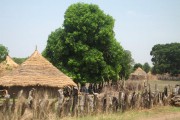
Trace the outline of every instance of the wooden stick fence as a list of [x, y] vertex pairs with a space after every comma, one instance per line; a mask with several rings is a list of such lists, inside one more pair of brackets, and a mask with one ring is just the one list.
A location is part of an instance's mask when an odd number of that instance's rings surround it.
[[49, 99], [46, 93], [43, 98], [39, 97], [35, 90], [32, 90], [27, 99], [23, 97], [21, 91], [17, 98], [14, 97], [10, 98], [6, 98], [0, 107], [0, 111], [2, 112], [3, 116], [3, 120], [9, 120], [13, 118], [14, 120], [18, 120], [27, 115], [28, 113], [34, 119], [48, 119], [50, 114], [55, 114], [57, 118], [61, 117], [72, 116], [83, 116], [91, 114], [94, 115], [102, 113], [111, 113], [120, 111], [123, 112], [133, 109], [149, 109], [155, 106], [169, 105], [173, 105], [180, 106], [180, 87], [176, 86], [173, 92], [169, 87], [165, 87], [163, 92], [157, 91], [157, 85], [155, 85], [155, 91], [153, 92], [150, 85], [145, 85], [144, 89], [140, 90], [135, 90], [131, 91], [125, 88], [124, 81], [118, 88], [116, 87], [117, 91], [113, 91], [114, 89], [107, 86], [107, 90], [102, 93], [95, 93], [91, 94], [87, 93], [78, 93], [78, 89], [74, 88], [69, 96], [64, 96], [63, 89], [58, 90], [58, 98]]

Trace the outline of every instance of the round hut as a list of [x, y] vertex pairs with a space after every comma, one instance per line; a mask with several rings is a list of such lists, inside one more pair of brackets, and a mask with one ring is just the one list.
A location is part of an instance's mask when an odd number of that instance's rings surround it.
[[36, 50], [35, 51], [35, 52], [23, 63], [16, 69], [14, 70], [10, 73], [0, 78], [0, 85], [7, 88], [8, 89], [10, 94], [15, 93], [16, 93], [20, 90], [23, 89], [24, 93], [27, 95], [28, 92], [33, 88], [40, 92], [48, 92], [49, 95], [52, 96], [56, 95], [57, 91], [59, 88], [63, 88], [67, 86], [76, 86], [76, 85], [71, 78], [67, 76], [55, 67], [47, 60]]
[[133, 80], [146, 80], [147, 78], [147, 73], [139, 67], [132, 73], [131, 72], [130, 79]]
[[5, 60], [4, 61], [0, 63], [0, 77], [4, 76], [6, 74], [14, 69], [16, 69], [19, 65], [13, 61], [11, 57], [8, 55], [7, 55]]

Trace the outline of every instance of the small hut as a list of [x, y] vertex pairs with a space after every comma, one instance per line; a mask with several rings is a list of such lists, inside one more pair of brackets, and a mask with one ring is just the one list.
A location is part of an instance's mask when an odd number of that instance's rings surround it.
[[131, 72], [130, 79], [133, 80], [143, 80], [147, 79], [147, 73], [139, 67], [132, 73]]
[[38, 90], [39, 91], [45, 91], [52, 95], [53, 96], [52, 94], [56, 93], [57, 89], [66, 87], [67, 86], [76, 86], [76, 85], [71, 78], [67, 76], [55, 67], [47, 60], [36, 50], [35, 51], [24, 63], [23, 63], [16, 69], [14, 70], [10, 73], [0, 78], [0, 85], [4, 87], [8, 88], [8, 89], [11, 95], [13, 91], [15, 93], [22, 89], [23, 89], [26, 94], [30, 89], [34, 88]]
[[6, 60], [4, 60], [4, 61], [0, 63], [0, 77], [4, 76], [6, 74], [14, 69], [16, 69], [19, 65], [13, 61], [11, 57], [8, 55], [6, 56]]

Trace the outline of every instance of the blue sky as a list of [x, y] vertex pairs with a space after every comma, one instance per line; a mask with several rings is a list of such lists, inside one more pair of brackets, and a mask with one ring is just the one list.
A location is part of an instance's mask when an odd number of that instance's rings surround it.
[[35, 49], [36, 44], [38, 46], [38, 50], [41, 52], [43, 51], [46, 45], [49, 34], [56, 29], [62, 26], [64, 18], [64, 13], [69, 6], [74, 3], [80, 2], [96, 4], [107, 14], [111, 15], [115, 20], [115, 24], [114, 28], [116, 40], [120, 42], [124, 49], [130, 50], [134, 59], [136, 63], [143, 63], [147, 62], [151, 64], [151, 59], [150, 52], [152, 47], [156, 44], [162, 44], [176, 42], [180, 42], [180, 0], [110, 0], [112, 1], [104, 0], [70, 0], [66, 1], [56, 0], [31, 0], [27, 1], [23, 0], [0, 0], [0, 44], [4, 44], [8, 48], [10, 52], [10, 56], [15, 57], [26, 57], [31, 55]]

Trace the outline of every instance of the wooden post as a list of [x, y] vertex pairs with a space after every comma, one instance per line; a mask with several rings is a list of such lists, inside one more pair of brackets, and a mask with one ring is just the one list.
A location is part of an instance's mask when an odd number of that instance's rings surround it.
[[149, 83], [149, 108], [152, 108], [153, 106], [153, 101], [152, 99], [153, 95], [152, 97], [151, 87]]
[[74, 87], [73, 94], [73, 101], [72, 112], [72, 116], [78, 116], [77, 112], [78, 114], [78, 88], [76, 87]]
[[84, 99], [84, 95], [80, 95], [78, 96], [79, 98], [79, 112], [80, 116], [84, 116], [84, 104], [85, 100]]
[[167, 98], [168, 94], [168, 89], [166, 85], [164, 88], [164, 94]]
[[94, 96], [90, 95], [87, 95], [88, 99], [87, 97], [88, 103], [88, 109], [89, 113], [92, 113], [93, 111], [94, 106], [93, 101], [94, 103], [93, 99], [94, 101]]
[[119, 92], [118, 101], [119, 105], [119, 109], [122, 109], [122, 96], [123, 92], [121, 91]]
[[88, 102], [88, 96], [85, 92], [84, 99], [85, 97], [84, 102], [84, 111], [86, 115], [90, 112], [89, 111], [88, 108], [89, 110]]
[[118, 106], [118, 100], [114, 95], [112, 102], [112, 104], [113, 112], [117, 112], [119, 104]]
[[59, 95], [58, 93], [58, 107], [57, 105], [58, 109], [57, 107], [57, 113], [58, 117], [62, 117], [63, 115], [63, 110], [64, 96], [63, 91], [64, 90], [60, 89], [58, 91]]
[[98, 114], [100, 111], [100, 101], [98, 97], [98, 94], [94, 94], [94, 110], [95, 114]]

